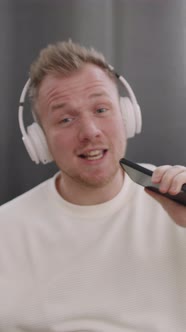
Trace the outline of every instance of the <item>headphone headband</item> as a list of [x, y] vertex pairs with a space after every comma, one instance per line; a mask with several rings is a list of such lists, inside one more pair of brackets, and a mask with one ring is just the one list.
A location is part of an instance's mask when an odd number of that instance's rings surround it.
[[129, 96], [132, 102], [135, 113], [137, 118], [136, 125], [136, 129], [135, 133], [138, 134], [141, 132], [142, 126], [142, 120], [140, 108], [135, 95], [130, 85], [125, 78], [121, 75], [120, 75], [115, 71], [113, 66], [109, 65], [108, 66], [109, 68], [115, 75], [125, 88], [128, 93]]

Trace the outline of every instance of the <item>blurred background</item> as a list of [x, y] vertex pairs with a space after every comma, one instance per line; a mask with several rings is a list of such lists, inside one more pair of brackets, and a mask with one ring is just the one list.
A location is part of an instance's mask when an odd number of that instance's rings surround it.
[[[108, 61], [115, 67], [116, 71], [123, 75], [132, 87], [140, 104], [143, 117], [143, 130], [141, 134], [136, 136], [128, 141], [127, 158], [137, 162], [145, 162], [157, 165], [166, 164], [186, 164], [186, 151], [185, 147], [186, 137], [186, 0], [62, 0], [0, 0], [0, 127], [0, 205], [23, 193], [53, 175], [57, 169], [53, 163], [38, 166], [31, 161], [23, 145], [18, 124], [18, 102], [23, 87], [28, 77], [30, 64], [37, 56], [40, 49], [53, 42], [70, 39], [86, 46], [92, 46], [104, 53]], [[29, 125], [33, 121], [30, 113], [29, 102], [24, 113], [25, 124]], [[127, 94], [123, 90], [123, 95]]]

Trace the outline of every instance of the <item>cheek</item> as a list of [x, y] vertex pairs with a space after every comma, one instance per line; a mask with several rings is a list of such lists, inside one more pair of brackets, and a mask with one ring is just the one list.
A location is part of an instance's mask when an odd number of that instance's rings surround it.
[[47, 136], [48, 136], [48, 143], [51, 153], [55, 155], [60, 152], [68, 151], [68, 147], [71, 143], [71, 139], [65, 135], [62, 135], [62, 134], [58, 132], [54, 132], [50, 131]]
[[122, 142], [124, 142], [126, 139], [126, 131], [124, 123], [122, 118], [118, 116], [117, 121], [113, 121], [111, 124], [110, 129], [110, 133], [113, 137], [114, 139], [114, 137], [118, 140]]
[[110, 136], [112, 140], [113, 150], [117, 160], [125, 155], [127, 143], [126, 131], [124, 123], [122, 119], [120, 119], [116, 122], [112, 124], [114, 125], [110, 128]]

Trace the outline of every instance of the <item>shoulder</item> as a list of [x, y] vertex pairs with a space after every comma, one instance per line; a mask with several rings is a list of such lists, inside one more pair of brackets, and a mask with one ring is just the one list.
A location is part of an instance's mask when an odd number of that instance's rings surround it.
[[12, 219], [20, 218], [21, 216], [25, 215], [25, 216], [33, 213], [34, 209], [46, 199], [48, 193], [49, 183], [54, 180], [51, 178], [41, 183], [35, 187], [26, 192], [19, 196], [4, 204], [0, 207], [0, 223], [4, 221], [9, 221]]

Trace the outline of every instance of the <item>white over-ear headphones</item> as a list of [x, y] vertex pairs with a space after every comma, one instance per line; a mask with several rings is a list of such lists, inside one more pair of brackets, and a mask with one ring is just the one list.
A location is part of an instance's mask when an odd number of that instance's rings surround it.
[[[31, 159], [37, 164], [41, 163], [45, 164], [52, 161], [53, 159], [49, 150], [48, 147], [45, 135], [42, 129], [39, 124], [35, 121], [25, 129], [23, 118], [24, 102], [25, 104], [26, 95], [28, 91], [30, 83], [30, 78], [26, 83], [23, 89], [20, 97], [18, 113], [19, 124], [22, 135], [22, 138], [27, 151]], [[114, 68], [109, 65], [109, 67], [115, 74], [127, 91], [130, 98], [126, 97], [120, 97], [120, 106], [123, 119], [126, 131], [127, 138], [130, 138], [141, 132], [142, 122], [141, 112], [135, 96], [133, 91], [128, 82], [121, 76], [114, 72]]]

